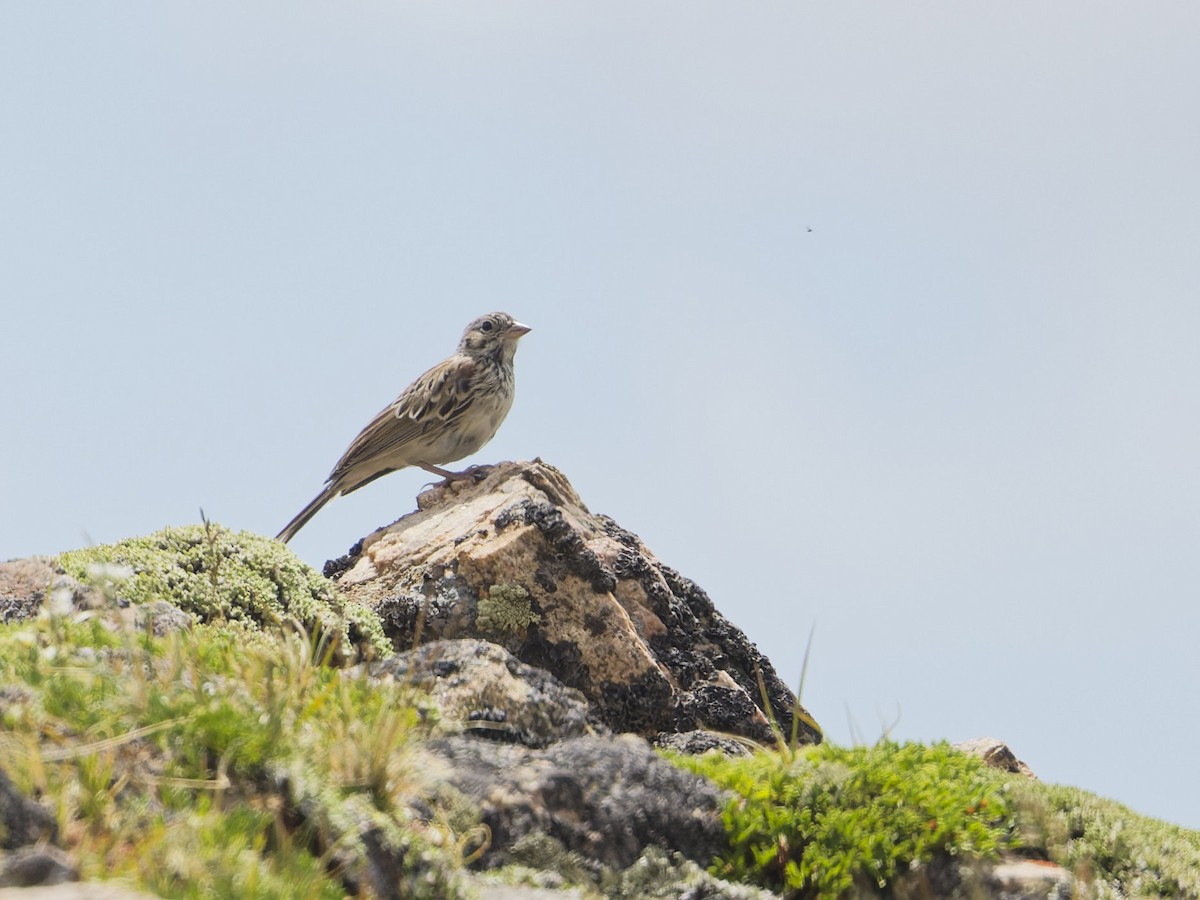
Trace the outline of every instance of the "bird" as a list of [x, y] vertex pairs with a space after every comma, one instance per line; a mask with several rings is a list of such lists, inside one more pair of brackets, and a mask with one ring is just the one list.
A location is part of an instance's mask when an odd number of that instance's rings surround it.
[[352, 492], [386, 474], [412, 465], [451, 481], [470, 477], [473, 468], [457, 474], [440, 467], [477, 452], [493, 437], [510, 410], [515, 393], [513, 359], [519, 339], [532, 330], [504, 312], [493, 312], [474, 319], [465, 329], [455, 353], [425, 372], [404, 390], [393, 403], [381, 410], [351, 443], [326, 480], [324, 488], [275, 537], [286, 544], [332, 498]]

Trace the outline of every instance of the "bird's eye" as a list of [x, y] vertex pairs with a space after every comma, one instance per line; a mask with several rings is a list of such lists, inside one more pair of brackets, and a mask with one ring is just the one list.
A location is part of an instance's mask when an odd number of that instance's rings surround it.
[[486, 333], [492, 331], [495, 327], [494, 323], [490, 320], [486, 320], [480, 324], [480, 330]]

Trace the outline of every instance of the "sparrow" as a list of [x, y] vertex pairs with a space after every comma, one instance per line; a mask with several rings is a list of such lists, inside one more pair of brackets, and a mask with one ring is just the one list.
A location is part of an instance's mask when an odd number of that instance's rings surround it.
[[384, 475], [412, 465], [451, 481], [471, 476], [469, 471], [457, 474], [439, 467], [478, 452], [494, 435], [510, 410], [515, 393], [513, 361], [518, 340], [531, 330], [506, 313], [496, 312], [478, 317], [467, 326], [453, 355], [434, 366], [409, 385], [392, 404], [379, 412], [350, 445], [327, 478], [324, 489], [283, 528], [276, 538], [286, 543], [331, 499], [354, 491]]

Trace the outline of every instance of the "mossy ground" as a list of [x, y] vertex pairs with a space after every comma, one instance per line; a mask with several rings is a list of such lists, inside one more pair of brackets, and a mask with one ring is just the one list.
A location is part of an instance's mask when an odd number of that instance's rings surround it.
[[724, 814], [731, 849], [709, 869], [721, 878], [761, 885], [790, 897], [837, 898], [893, 890], [915, 866], [949, 858], [967, 862], [997, 859], [1003, 852], [1055, 861], [1075, 874], [1081, 897], [1200, 897], [1200, 833], [1134, 814], [1116, 803], [1076, 789], [1049, 785], [990, 769], [979, 760], [943, 744], [928, 746], [884, 741], [873, 747], [846, 748], [829, 745], [782, 751], [763, 750], [749, 757], [731, 758], [712, 752], [700, 758], [669, 755], [676, 763], [710, 778], [733, 793]]
[[263, 898], [342, 897], [367, 883], [365, 836], [392, 859], [403, 860], [405, 896], [453, 897], [460, 864], [458, 849], [469, 836], [434, 815], [414, 816], [412, 802], [430, 795], [420, 743], [428, 731], [421, 699], [400, 685], [373, 684], [322, 662], [324, 644], [295, 631], [271, 641], [240, 641], [235, 627], [203, 625], [157, 639], [140, 631], [116, 629], [94, 612], [73, 612], [0, 628], [0, 761], [17, 787], [56, 812], [60, 840], [89, 879], [119, 879], [162, 896]]
[[712, 871], [722, 877], [805, 895], [838, 898], [861, 882], [882, 889], [917, 862], [926, 862], [945, 849], [986, 858], [997, 855], [1006, 839], [1010, 814], [1000, 784], [973, 758], [941, 746], [883, 744], [871, 748], [842, 748], [827, 744], [808, 749], [779, 753], [764, 751], [749, 757], [730, 758], [712, 753], [698, 759], [676, 758], [679, 763], [735, 793], [723, 814], [730, 839], [730, 852], [715, 862]]
[[325, 632], [335, 637], [337, 651], [385, 657], [393, 650], [375, 613], [359, 603], [345, 601], [327, 579], [303, 563], [281, 543], [247, 532], [237, 532], [207, 521], [202, 524], [166, 528], [147, 536], [60, 554], [59, 563], [66, 573], [83, 582], [95, 581], [97, 572], [123, 570], [128, 574], [113, 588], [122, 599], [137, 604], [163, 599], [203, 622], [238, 622], [254, 629], [298, 625], [312, 633]]

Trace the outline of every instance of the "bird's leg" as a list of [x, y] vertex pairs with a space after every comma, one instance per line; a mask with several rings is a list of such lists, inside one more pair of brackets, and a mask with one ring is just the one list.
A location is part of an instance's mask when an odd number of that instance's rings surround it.
[[481, 470], [493, 468], [489, 466], [474, 465], [461, 472], [452, 472], [434, 465], [425, 463], [416, 463], [419, 467], [428, 472], [452, 482], [468, 480], [473, 478], [478, 479], [482, 473]]
[[416, 463], [422, 469], [430, 473], [450, 481], [460, 480], [463, 476], [461, 474], [452, 472], [434, 465], [421, 462]]
[[416, 463], [419, 467], [428, 472], [452, 482], [465, 480], [473, 477], [474, 471], [477, 467], [473, 466], [462, 472], [453, 472], [431, 464], [423, 463]]

